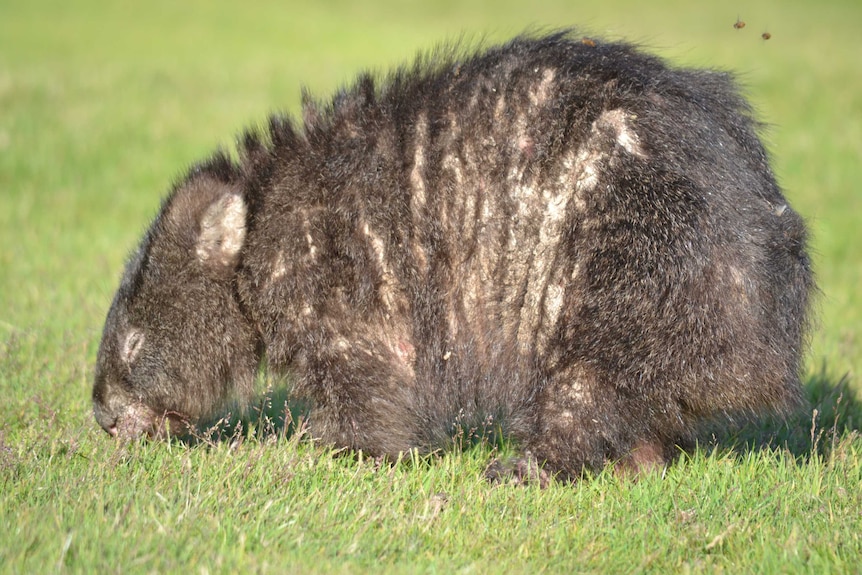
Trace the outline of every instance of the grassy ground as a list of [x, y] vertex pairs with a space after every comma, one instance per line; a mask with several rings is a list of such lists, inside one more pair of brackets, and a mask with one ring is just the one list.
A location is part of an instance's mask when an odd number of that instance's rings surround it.
[[[389, 572], [856, 572], [862, 551], [862, 409], [859, 402], [862, 338], [860, 194], [855, 190], [862, 181], [862, 70], [858, 58], [862, 7], [856, 1], [660, 2], [544, 2], [538, 7], [515, 1], [374, 2], [370, 3], [260, 1], [247, 8], [227, 1], [77, 2], [0, 0], [0, 571], [231, 572], [240, 571]], [[92, 366], [102, 322], [124, 261], [175, 175], [218, 145], [229, 146], [236, 131], [274, 110], [296, 111], [300, 85], [324, 95], [361, 68], [389, 66], [440, 40], [461, 35], [502, 40], [525, 26], [584, 25], [590, 34], [635, 39], [677, 62], [737, 70], [769, 128], [767, 135], [777, 173], [793, 205], [810, 219], [820, 288], [820, 327], [813, 337], [807, 384], [814, 409], [785, 424], [720, 438], [658, 474], [634, 483], [603, 474], [574, 486], [554, 485], [545, 490], [488, 485], [480, 477], [493, 448], [485, 446], [382, 468], [284, 437], [263, 424], [231, 441], [116, 445], [93, 422], [89, 404]], [[267, 413], [280, 412], [278, 398]], [[748, 25], [733, 29], [738, 16]]]

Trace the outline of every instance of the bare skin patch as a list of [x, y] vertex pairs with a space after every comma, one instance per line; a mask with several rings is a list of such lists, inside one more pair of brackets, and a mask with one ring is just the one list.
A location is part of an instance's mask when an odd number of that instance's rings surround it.
[[531, 102], [533, 106], [540, 106], [544, 104], [548, 98], [549, 93], [551, 93], [553, 82], [556, 76], [556, 71], [550, 68], [546, 68], [542, 72], [541, 80], [535, 85], [531, 89], [529, 94]]
[[318, 249], [313, 238], [311, 228], [311, 224], [310, 219], [306, 217], [303, 221], [303, 229], [305, 233], [305, 239], [308, 246], [307, 259], [311, 261], [315, 261], [317, 256]]
[[557, 259], [562, 226], [565, 220], [566, 208], [570, 197], [565, 188], [545, 189], [541, 194], [544, 211], [538, 231], [538, 239], [533, 250], [532, 262], [527, 280], [527, 287], [521, 312], [518, 335], [519, 344], [524, 352], [530, 352], [532, 346], [537, 339], [545, 340], [547, 335], [555, 324], [561, 307], [563, 291], [559, 285], [551, 286], [551, 279]]
[[601, 149], [591, 149], [585, 146], [585, 148], [579, 151], [576, 160], [576, 164], [579, 168], [576, 180], [576, 189], [578, 193], [582, 193], [592, 191], [598, 183], [599, 177], [599, 172], [598, 163], [607, 156]]
[[636, 115], [630, 113], [621, 109], [615, 109], [604, 112], [596, 121], [595, 126], [604, 129], [610, 129], [615, 135], [615, 142], [630, 154], [640, 158], [645, 159], [646, 155], [641, 146], [640, 138], [631, 126], [631, 122], [636, 119]]
[[595, 388], [594, 379], [588, 375], [587, 369], [579, 365], [573, 365], [565, 369], [565, 373], [561, 373], [557, 384], [553, 390], [549, 390], [543, 407], [550, 416], [546, 419], [556, 425], [558, 416], [567, 411], [570, 415], [564, 419], [571, 421], [576, 415], [585, 413], [584, 408], [591, 406], [597, 399], [592, 395]]
[[371, 228], [368, 222], [361, 222], [361, 231], [367, 240], [380, 274], [380, 285], [378, 289], [378, 295], [388, 317], [398, 312], [399, 309], [406, 309], [407, 305], [403, 300], [403, 295], [390, 261], [387, 254], [385, 244], [381, 236]]
[[272, 271], [270, 275], [270, 282], [274, 282], [285, 276], [287, 271], [285, 258], [284, 256], [284, 252], [280, 250], [277, 254], [271, 266]]
[[518, 140], [517, 145], [519, 150], [523, 155], [526, 159], [532, 159], [535, 155], [536, 148], [535, 145], [535, 140], [531, 136], [527, 135], [522, 135]]
[[501, 122], [505, 119], [505, 115], [507, 111], [506, 99], [504, 95], [499, 95], [496, 102], [494, 110], [494, 116], [495, 122]]
[[615, 146], [619, 146], [628, 153], [646, 160], [646, 155], [642, 148], [639, 137], [629, 124], [636, 116], [621, 109], [614, 109], [602, 113], [592, 124], [588, 138], [578, 149], [574, 157], [566, 157], [563, 163], [564, 169], [561, 180], [569, 177], [574, 172], [575, 192], [574, 202], [580, 211], [586, 209], [584, 195], [596, 189], [602, 176], [603, 164], [609, 160]]
[[739, 286], [741, 288], [745, 288], [745, 277], [739, 268], [732, 266], [728, 266], [728, 272], [735, 285]]
[[426, 116], [423, 114], [418, 117], [416, 124], [416, 134], [414, 144], [413, 166], [410, 173], [410, 182], [412, 190], [411, 199], [411, 207], [414, 217], [414, 221], [420, 221], [424, 214], [422, 213], [426, 204], [426, 189], [425, 172], [426, 160], [425, 155], [428, 142], [428, 121]]
[[548, 284], [544, 298], [542, 323], [542, 327], [537, 339], [537, 346], [540, 351], [544, 352], [547, 346], [547, 342], [551, 335], [562, 310], [565, 293], [565, 285], [558, 282], [552, 282]]
[[[420, 229], [427, 216], [426, 211], [426, 159], [425, 155], [428, 144], [428, 120], [424, 114], [420, 114], [416, 122], [413, 161], [413, 166], [409, 175], [409, 180], [411, 189], [410, 200], [410, 207], [413, 224], [416, 229]], [[421, 237], [414, 236], [410, 246], [417, 268], [423, 275], [427, 274], [428, 264], [426, 254], [421, 242]]]
[[442, 160], [442, 168], [452, 174], [458, 186], [463, 185], [465, 179], [463, 173], [461, 162], [454, 154], [449, 154]]
[[384, 244], [382, 238], [377, 233], [372, 230], [367, 222], [364, 222], [361, 229], [364, 236], [368, 239], [376, 260], [381, 269], [387, 274], [391, 272], [389, 268], [386, 256]]

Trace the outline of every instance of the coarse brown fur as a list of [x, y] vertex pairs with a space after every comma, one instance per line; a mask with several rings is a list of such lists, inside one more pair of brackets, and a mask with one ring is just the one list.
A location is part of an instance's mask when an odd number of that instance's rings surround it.
[[247, 395], [260, 358], [270, 369], [296, 375], [296, 395], [311, 401], [311, 433], [324, 442], [383, 456], [415, 448], [430, 450], [445, 444], [459, 423], [493, 420], [522, 445], [527, 459], [513, 469], [536, 467], [571, 478], [614, 459], [635, 470], [663, 463], [708, 418], [787, 410], [798, 404], [812, 279], [803, 221], [787, 204], [772, 173], [749, 108], [725, 73], [674, 68], [624, 43], [580, 42], [565, 32], [524, 38], [482, 51], [441, 50], [381, 79], [366, 74], [325, 104], [305, 98], [303, 125], [275, 116], [266, 132], [250, 131], [241, 140], [238, 164], [219, 154], [196, 168], [175, 189], [129, 264], [108, 317], [97, 364], [94, 404], [97, 421], [114, 435], [158, 434], [168, 419], [194, 421], [218, 408], [230, 394]]

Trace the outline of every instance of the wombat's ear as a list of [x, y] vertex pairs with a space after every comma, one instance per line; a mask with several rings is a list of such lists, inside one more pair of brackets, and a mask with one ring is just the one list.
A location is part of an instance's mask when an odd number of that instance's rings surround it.
[[235, 270], [246, 235], [247, 206], [236, 175], [220, 173], [224, 166], [210, 165], [195, 169], [174, 191], [165, 204], [160, 219], [160, 237], [165, 238], [165, 245], [174, 245], [183, 249], [182, 257], [190, 256], [201, 264], [205, 272], [220, 277]]
[[128, 366], [134, 361], [140, 351], [145, 339], [144, 334], [140, 329], [134, 328], [130, 328], [128, 332], [125, 335], [122, 344], [121, 358], [124, 364]]
[[232, 270], [236, 266], [246, 233], [246, 205], [242, 197], [235, 193], [229, 193], [219, 197], [208, 206], [203, 213], [199, 225], [199, 233], [196, 243], [196, 254], [201, 262], [210, 267]]

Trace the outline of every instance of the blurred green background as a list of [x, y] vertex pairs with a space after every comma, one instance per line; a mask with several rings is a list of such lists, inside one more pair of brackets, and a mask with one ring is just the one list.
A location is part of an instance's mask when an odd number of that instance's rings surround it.
[[[311, 571], [467, 572], [652, 570], [656, 572], [846, 572], [858, 567], [860, 540], [860, 404], [847, 398], [841, 377], [858, 393], [862, 363], [860, 280], [862, 276], [862, 58], [862, 4], [859, 0], [583, 1], [262, 1], [0, 0], [0, 572], [115, 571], [284, 572], [290, 564]], [[488, 451], [447, 454], [426, 464], [416, 461], [379, 470], [373, 462], [336, 459], [307, 443], [251, 441], [193, 448], [171, 443], [114, 444], [94, 423], [90, 406], [93, 363], [105, 315], [127, 256], [159, 208], [160, 200], [186, 168], [274, 111], [298, 112], [301, 86], [323, 98], [363, 69], [385, 70], [446, 39], [501, 41], [524, 30], [575, 26], [585, 35], [630, 39], [678, 64], [734, 70], [767, 127], [763, 135], [790, 203], [810, 222], [814, 260], [822, 291], [808, 365], [807, 389], [819, 413], [787, 425], [796, 450], [703, 449], [639, 483], [616, 481], [612, 472], [575, 486], [553, 486], [546, 490], [495, 488], [481, 480]]]
[[[810, 221], [817, 272], [822, 290], [819, 327], [813, 336], [809, 370], [824, 370], [837, 377], [849, 372], [853, 386], [862, 363], [860, 343], [860, 276], [862, 269], [859, 183], [862, 169], [862, 5], [857, 0], [720, 2], [615, 0], [602, 2], [553, 1], [529, 3], [512, 1], [356, 2], [99, 1], [1, 0], [0, 5], [0, 352], [3, 361], [1, 426], [23, 426], [35, 395], [81, 422], [88, 420], [91, 366], [102, 322], [124, 262], [172, 182], [188, 165], [220, 146], [229, 146], [242, 127], [263, 121], [271, 111], [297, 112], [301, 86], [322, 97], [366, 68], [384, 70], [445, 39], [503, 40], [523, 30], [578, 25], [584, 35], [631, 39], [679, 64], [734, 70], [768, 128], [763, 135], [774, 157], [774, 167], [791, 203]], [[744, 29], [733, 28], [738, 18], [746, 22]]]

